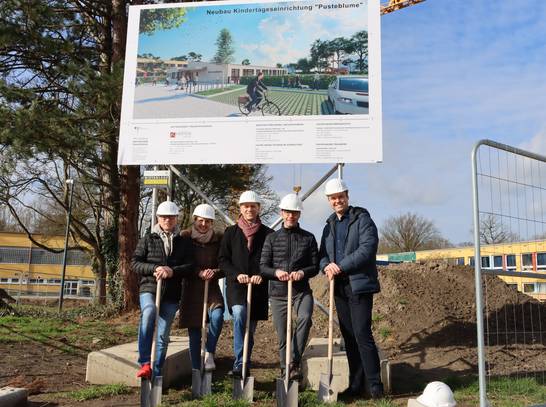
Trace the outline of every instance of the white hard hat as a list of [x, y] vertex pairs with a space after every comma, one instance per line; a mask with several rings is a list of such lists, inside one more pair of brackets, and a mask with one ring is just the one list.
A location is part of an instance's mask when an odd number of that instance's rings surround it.
[[346, 191], [348, 191], [348, 186], [342, 179], [336, 178], [329, 180], [326, 184], [324, 189], [325, 195], [330, 195]]
[[160, 204], [157, 209], [156, 214], [156, 215], [161, 216], [175, 216], [179, 214], [179, 209], [175, 203], [171, 201], [165, 201]]
[[293, 211], [300, 211], [300, 213], [303, 209], [303, 205], [301, 199], [295, 194], [291, 193], [283, 197], [281, 201], [280, 200], [279, 208], [284, 210]]
[[255, 203], [259, 204], [261, 203], [259, 195], [255, 192], [251, 190], [242, 193], [239, 199], [239, 205], [243, 204], [244, 203]]
[[214, 220], [215, 220], [215, 212], [214, 208], [210, 205], [205, 203], [206, 204], [201, 204], [197, 206], [196, 207], [193, 212], [193, 216], [197, 216], [203, 218]]
[[456, 402], [453, 393], [448, 385], [442, 382], [435, 381], [429, 383], [425, 388], [422, 394], [417, 399], [417, 401], [426, 407], [456, 407]]

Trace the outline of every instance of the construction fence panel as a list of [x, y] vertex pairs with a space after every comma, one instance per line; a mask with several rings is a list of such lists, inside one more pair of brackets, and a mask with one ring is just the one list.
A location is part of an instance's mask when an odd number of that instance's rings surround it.
[[546, 386], [546, 178], [546, 157], [488, 140], [481, 140], [473, 149], [474, 235], [475, 255], [472, 261], [476, 275], [476, 299], [479, 367], [480, 407], [495, 405], [495, 392], [501, 383], [515, 393], [522, 380], [534, 381]]

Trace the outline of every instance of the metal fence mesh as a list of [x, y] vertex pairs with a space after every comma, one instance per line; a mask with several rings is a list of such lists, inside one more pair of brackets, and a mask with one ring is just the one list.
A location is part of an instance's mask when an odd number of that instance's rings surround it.
[[[474, 176], [475, 188], [474, 228], [478, 229], [475, 239], [476, 251], [479, 255], [475, 270], [480, 273], [483, 313], [483, 333], [483, 349], [479, 349], [483, 357], [480, 381], [480, 392], [485, 392], [485, 384], [490, 384], [492, 379], [499, 376], [534, 379], [544, 386], [546, 379], [546, 208], [546, 162], [543, 157], [494, 142], [484, 141], [475, 146]], [[482, 396], [480, 406], [488, 405]], [[486, 399], [491, 400], [489, 392]]]

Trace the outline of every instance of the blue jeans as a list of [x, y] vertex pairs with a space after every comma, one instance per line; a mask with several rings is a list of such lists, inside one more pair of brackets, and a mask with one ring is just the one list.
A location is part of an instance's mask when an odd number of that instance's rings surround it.
[[[215, 353], [217, 343], [222, 330], [224, 318], [223, 320], [224, 308], [216, 308], [208, 313], [209, 322], [206, 345], [206, 351], [210, 353]], [[201, 332], [201, 328], [188, 328], [189, 340], [189, 349], [192, 369], [200, 369], [201, 360], [200, 362]]]
[[[231, 309], [233, 320], [234, 350], [234, 354], [235, 358], [233, 368], [234, 369], [238, 370], [242, 368], [243, 360], [243, 353], [244, 337], [246, 321], [246, 304], [244, 305], [233, 305]], [[254, 342], [254, 334], [257, 324], [257, 320], [250, 320], [249, 334], [248, 358], [247, 363], [249, 363], [251, 359], [251, 355]]]
[[[155, 295], [152, 293], [141, 293], [139, 297], [141, 313], [138, 336], [138, 346], [139, 356], [138, 363], [142, 365], [151, 361], [151, 352], [156, 310], [155, 303]], [[163, 301], [160, 305], [159, 319], [157, 323], [157, 337], [156, 360], [153, 369], [153, 375], [160, 375], [166, 356], [171, 326], [174, 317], [178, 308], [178, 303], [165, 302]]]

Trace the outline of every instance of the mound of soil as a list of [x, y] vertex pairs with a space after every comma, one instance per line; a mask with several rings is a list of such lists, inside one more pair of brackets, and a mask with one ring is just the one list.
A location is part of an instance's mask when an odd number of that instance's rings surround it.
[[[374, 297], [374, 336], [379, 347], [391, 362], [396, 391], [410, 391], [427, 381], [443, 379], [451, 375], [477, 374], [477, 346], [474, 271], [470, 266], [456, 266], [433, 262], [423, 264], [413, 263], [394, 264], [379, 268], [381, 292]], [[483, 286], [488, 372], [492, 375], [538, 372], [545, 370], [541, 361], [546, 343], [546, 337], [542, 332], [546, 325], [546, 304], [542, 304], [532, 298], [509, 287], [499, 277], [485, 276]], [[318, 301], [328, 304], [327, 281], [323, 275], [311, 282]]]

